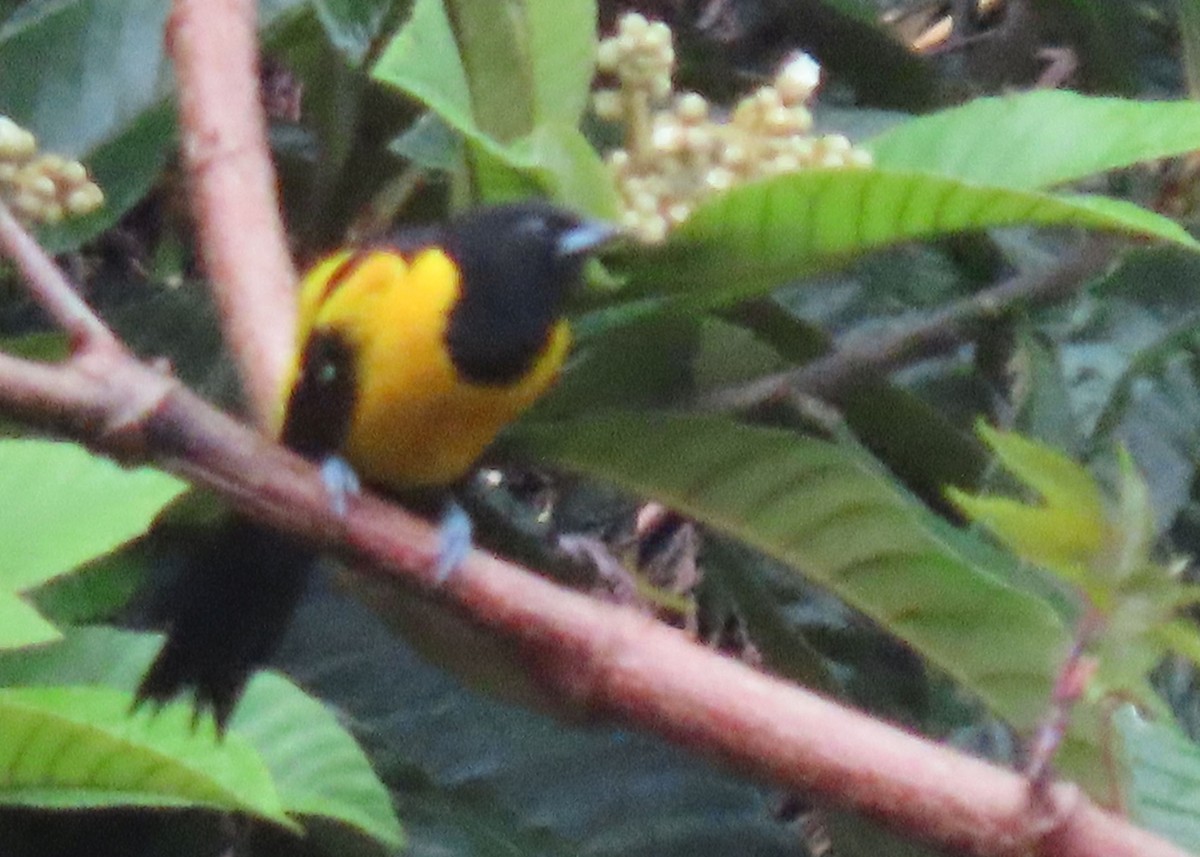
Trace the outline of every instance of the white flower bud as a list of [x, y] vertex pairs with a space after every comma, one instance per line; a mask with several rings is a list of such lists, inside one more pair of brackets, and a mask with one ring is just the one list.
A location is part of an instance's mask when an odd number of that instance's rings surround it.
[[64, 160], [60, 169], [57, 171], [59, 180], [69, 185], [78, 185], [88, 180], [88, 176], [86, 168], [80, 162], [72, 160]]
[[669, 226], [666, 220], [661, 216], [655, 216], [644, 219], [638, 227], [638, 233], [643, 240], [648, 243], [660, 243], [664, 241], [667, 235]]
[[659, 197], [648, 190], [643, 190], [636, 193], [630, 201], [632, 209], [643, 215], [657, 215], [659, 208]]
[[618, 22], [618, 31], [621, 38], [640, 42], [645, 36], [650, 26], [646, 18], [637, 12], [623, 15]]
[[801, 51], [790, 57], [780, 69], [775, 78], [775, 87], [786, 105], [796, 105], [806, 102], [816, 90], [820, 82], [820, 66], [813, 58]]
[[35, 217], [46, 224], [56, 224], [62, 221], [64, 217], [64, 210], [62, 205], [55, 201], [49, 200], [44, 203]]
[[664, 48], [673, 52], [672, 43], [672, 34], [670, 28], [664, 23], [660, 21], [649, 23], [642, 41], [644, 47], [657, 53], [661, 53]]
[[719, 192], [726, 190], [734, 185], [735, 181], [735, 174], [729, 169], [722, 167], [714, 167], [707, 172], [704, 180], [706, 185], [710, 190]]
[[39, 171], [32, 170], [27, 167], [18, 175], [18, 181], [31, 193], [46, 199], [53, 199], [56, 195], [57, 189], [53, 180]]
[[745, 163], [748, 157], [748, 154], [744, 146], [737, 142], [727, 142], [719, 151], [719, 159], [722, 165], [732, 167], [736, 167]]
[[600, 41], [597, 49], [596, 62], [597, 66], [600, 71], [611, 73], [617, 71], [622, 55], [621, 46], [617, 38], [608, 38]]
[[684, 146], [684, 136], [683, 129], [671, 119], [656, 122], [651, 135], [651, 143], [658, 152], [671, 155], [678, 153]]
[[855, 148], [850, 151], [848, 165], [850, 166], [863, 168], [873, 166], [873, 159], [871, 155], [866, 149]]
[[619, 120], [624, 115], [624, 103], [620, 93], [614, 90], [605, 89], [596, 91], [593, 95], [593, 110], [598, 118], [612, 121]]
[[102, 191], [96, 184], [89, 182], [71, 192], [65, 202], [66, 209], [73, 214], [84, 214], [103, 206], [104, 198]]
[[763, 173], [771, 175], [793, 172], [799, 169], [801, 165], [799, 159], [793, 154], [787, 153], [783, 153], [775, 156], [763, 164]]
[[696, 124], [704, 121], [708, 115], [709, 105], [704, 97], [694, 92], [690, 92], [680, 95], [676, 103], [675, 111], [681, 121], [690, 124]]
[[624, 149], [617, 149], [608, 154], [608, 162], [611, 169], [618, 175], [625, 173], [630, 169], [632, 161], [630, 154]]
[[671, 224], [676, 225], [685, 221], [691, 215], [692, 207], [686, 203], [682, 202], [676, 202], [668, 206], [666, 213], [666, 220]]
[[18, 125], [7, 116], [0, 116], [0, 157], [8, 159], [20, 159], [30, 157], [36, 150], [36, 140], [30, 132]]
[[851, 142], [844, 135], [836, 134], [831, 134], [823, 137], [819, 142], [822, 149], [827, 153], [834, 153], [843, 154], [847, 153], [853, 148]]

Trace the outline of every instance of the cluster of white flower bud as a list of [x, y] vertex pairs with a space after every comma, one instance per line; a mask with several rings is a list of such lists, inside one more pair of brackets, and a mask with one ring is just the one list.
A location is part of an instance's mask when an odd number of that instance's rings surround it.
[[39, 153], [35, 136], [5, 116], [0, 116], [0, 197], [13, 211], [16, 216], [25, 222], [56, 223], [68, 216], [84, 214], [99, 208], [104, 202], [103, 192], [89, 177], [85, 167], [77, 161], [53, 154]]
[[799, 53], [784, 64], [772, 82], [740, 100], [726, 122], [713, 117], [707, 100], [695, 93], [672, 95], [671, 76], [675, 62], [670, 28], [633, 12], [620, 18], [617, 34], [599, 43], [598, 69], [617, 78], [618, 88], [595, 92], [593, 106], [598, 117], [623, 123], [626, 130], [625, 146], [610, 153], [608, 158], [624, 202], [623, 225], [650, 243], [663, 240], [671, 228], [686, 219], [698, 203], [709, 196], [753, 179], [810, 168], [866, 166], [871, 162], [868, 153], [855, 147], [842, 135], [812, 136], [813, 120], [808, 105], [819, 84], [820, 70], [814, 59]]
[[644, 92], [657, 101], [665, 99], [671, 94], [671, 80], [675, 59], [672, 35], [668, 26], [661, 22], [650, 22], [640, 14], [630, 13], [619, 18], [617, 34], [601, 41], [598, 47], [597, 64], [600, 71], [613, 74], [617, 77], [621, 89], [603, 94], [598, 93], [597, 110], [602, 117], [615, 119], [621, 116], [621, 94], [630, 91]]

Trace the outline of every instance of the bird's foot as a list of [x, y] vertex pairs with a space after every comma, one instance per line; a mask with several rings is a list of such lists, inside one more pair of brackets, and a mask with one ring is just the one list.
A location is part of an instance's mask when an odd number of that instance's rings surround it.
[[328, 493], [332, 510], [340, 517], [347, 515], [350, 498], [358, 496], [361, 492], [361, 483], [356, 473], [346, 460], [337, 456], [330, 456], [321, 463], [321, 477]]
[[457, 501], [450, 500], [443, 513], [439, 529], [439, 543], [435, 577], [437, 584], [445, 583], [454, 571], [466, 558], [472, 547], [472, 536], [473, 526], [469, 515]]

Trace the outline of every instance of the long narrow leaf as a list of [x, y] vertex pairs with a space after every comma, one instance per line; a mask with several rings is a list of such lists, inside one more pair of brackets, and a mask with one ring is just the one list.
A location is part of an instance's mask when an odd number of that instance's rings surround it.
[[1200, 148], [1200, 102], [1153, 102], [1085, 96], [1064, 90], [1040, 90], [1019, 95], [977, 99], [965, 105], [901, 123], [865, 144], [879, 167], [895, 170], [913, 170], [1016, 189], [1046, 188], [1150, 160], [1180, 155]]
[[0, 803], [47, 808], [78, 808], [104, 806], [202, 806], [247, 812], [291, 828], [265, 767], [245, 740], [232, 735], [220, 743], [212, 731], [192, 732], [189, 711], [177, 705], [157, 714], [129, 718], [129, 694], [97, 687], [0, 688], [0, 720], [6, 740], [0, 746]]
[[[387, 792], [363, 754], [332, 712], [278, 676], [264, 675], [251, 682], [233, 718], [226, 744], [235, 744], [242, 755], [248, 752], [262, 773], [211, 784], [202, 777], [229, 767], [219, 755], [223, 745], [193, 734], [190, 705], [182, 702], [166, 706], [154, 717], [146, 710], [129, 719], [131, 692], [160, 643], [158, 637], [103, 628], [73, 629], [62, 643], [33, 652], [21, 652], [0, 658], [0, 686], [56, 685], [72, 691], [98, 689], [118, 701], [78, 709], [80, 753], [84, 756], [100, 752], [109, 731], [138, 743], [146, 733], [160, 776], [138, 793], [97, 792], [91, 805], [211, 806], [254, 812], [294, 827], [288, 816], [319, 816], [339, 822], [393, 849], [402, 842], [402, 834]], [[4, 710], [0, 709], [0, 734], [10, 735]], [[85, 797], [78, 794], [60, 799], [75, 807]], [[93, 744], [89, 724], [101, 731]], [[198, 785], [192, 784], [191, 776], [201, 777]]]
[[1060, 652], [1068, 640], [1061, 626], [1046, 605], [969, 565], [922, 527], [910, 501], [856, 456], [831, 443], [711, 417], [610, 414], [564, 425], [540, 424], [522, 427], [518, 436], [542, 457], [655, 497], [783, 561], [822, 584], [906, 640], [988, 700], [997, 711], [1021, 727], [1033, 724], [1041, 713]]
[[954, 178], [879, 169], [809, 170], [738, 187], [701, 206], [659, 252], [634, 261], [633, 278], [702, 306], [728, 303], [759, 295], [793, 279], [841, 266], [855, 256], [907, 241], [925, 240], [950, 234], [1023, 224], [1085, 227], [1156, 238], [1192, 249], [1200, 247], [1179, 225], [1166, 218], [1126, 202], [1102, 197], [1047, 194], [978, 184]]
[[[635, 415], [610, 413], [562, 424], [526, 422], [514, 434], [528, 453], [657, 499], [780, 560], [808, 578], [823, 585], [899, 637], [978, 696], [997, 714], [1023, 732], [1041, 721], [1070, 634], [1047, 602], [1014, 588], [965, 559], [922, 523], [923, 510], [854, 452], [837, 445], [778, 430], [741, 425], [722, 418], [643, 413]], [[1095, 730], [1074, 728], [1060, 755], [1061, 765], [1079, 781], [1103, 794], [1109, 787]]]

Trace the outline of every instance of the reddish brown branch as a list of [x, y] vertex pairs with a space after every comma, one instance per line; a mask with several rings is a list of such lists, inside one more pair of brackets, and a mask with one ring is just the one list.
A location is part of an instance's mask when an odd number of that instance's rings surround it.
[[425, 523], [371, 496], [355, 499], [345, 519], [334, 514], [316, 468], [215, 410], [170, 379], [119, 352], [105, 351], [55, 366], [39, 365], [0, 355], [0, 407], [32, 424], [69, 434], [125, 460], [145, 458], [193, 482], [221, 491], [243, 510], [269, 524], [317, 542], [390, 573], [452, 607], [471, 622], [515, 643], [532, 677], [565, 709], [651, 730], [683, 746], [776, 785], [813, 794], [831, 804], [861, 811], [905, 834], [977, 855], [1003, 855], [1028, 846], [1027, 853], [1060, 857], [1177, 857], [1184, 852], [1098, 809], [1069, 786], [1058, 785], [1045, 792], [1050, 814], [1031, 807], [1028, 783], [1018, 775], [929, 742], [757, 672], [635, 612], [568, 591], [493, 557], [474, 552], [443, 588], [434, 584], [437, 534]]
[[32, 237], [18, 222], [6, 206], [0, 205], [0, 251], [15, 262], [37, 303], [69, 337], [73, 349], [120, 348], [118, 341], [72, 286], [63, 273], [40, 248]]
[[168, 45], [175, 62], [181, 119], [182, 153], [205, 267], [213, 286], [227, 342], [237, 362], [254, 419], [261, 428], [270, 427], [286, 364], [293, 350], [295, 275], [284, 238], [259, 93], [257, 51], [257, 12], [255, 0], [176, 0], [168, 26]]

